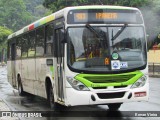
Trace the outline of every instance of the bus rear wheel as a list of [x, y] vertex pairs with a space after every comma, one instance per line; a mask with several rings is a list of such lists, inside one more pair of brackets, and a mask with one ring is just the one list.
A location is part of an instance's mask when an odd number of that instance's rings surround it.
[[18, 76], [18, 92], [20, 96], [24, 96], [25, 95], [25, 91], [24, 93], [22, 83], [21, 81], [21, 78], [22, 77]]
[[108, 104], [109, 110], [112, 111], [117, 111], [120, 107], [122, 103], [114, 103], [112, 104]]

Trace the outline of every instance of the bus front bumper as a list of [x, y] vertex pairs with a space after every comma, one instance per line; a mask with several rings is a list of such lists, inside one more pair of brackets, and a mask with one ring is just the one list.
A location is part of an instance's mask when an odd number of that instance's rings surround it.
[[78, 91], [72, 88], [66, 88], [66, 96], [65, 105], [68, 106], [86, 105], [99, 105], [103, 104], [118, 103], [130, 102], [137, 101], [148, 101], [149, 92], [148, 88], [149, 88], [148, 82], [146, 85], [140, 88], [130, 89], [126, 89], [108, 90], [101, 90], [83, 91]]

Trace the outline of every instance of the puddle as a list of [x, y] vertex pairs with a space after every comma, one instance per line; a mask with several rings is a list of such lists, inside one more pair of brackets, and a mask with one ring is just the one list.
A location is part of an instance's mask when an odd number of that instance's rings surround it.
[[7, 96], [7, 101], [13, 104], [14, 104], [26, 107], [27, 108], [31, 108], [31, 110], [34, 106], [34, 108], [38, 108], [39, 110], [39, 106], [41, 109], [41, 107], [45, 107], [45, 109], [50, 107], [47, 106], [47, 100], [36, 96], [31, 95], [22, 97], [18, 95], [19, 96], [16, 96], [12, 94], [11, 96], [10, 94], [8, 98]]

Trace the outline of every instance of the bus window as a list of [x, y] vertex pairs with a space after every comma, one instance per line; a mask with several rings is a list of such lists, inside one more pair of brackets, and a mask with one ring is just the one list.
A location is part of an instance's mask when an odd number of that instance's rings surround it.
[[29, 44], [28, 53], [28, 57], [34, 57], [35, 55], [35, 31], [33, 31], [29, 33], [28, 40], [28, 46]]
[[27, 36], [28, 35], [24, 34], [21, 39], [22, 39], [22, 58], [26, 58], [27, 57], [28, 47], [28, 41]]
[[44, 54], [44, 37], [45, 39], [44, 31], [44, 27], [42, 27], [36, 30], [36, 56], [43, 56]]
[[18, 37], [16, 40], [16, 59], [21, 58], [21, 37]]
[[52, 55], [53, 51], [53, 37], [54, 39], [53, 33], [54, 27], [53, 29], [53, 24], [50, 24], [46, 26], [46, 44], [45, 42], [46, 46], [45, 50], [47, 55]]
[[15, 47], [15, 43], [13, 43], [15, 42], [11, 43], [11, 60], [15, 60], [16, 54]]
[[7, 54], [8, 60], [11, 60], [11, 46], [9, 41], [8, 44], [8, 52], [7, 50], [8, 53]]

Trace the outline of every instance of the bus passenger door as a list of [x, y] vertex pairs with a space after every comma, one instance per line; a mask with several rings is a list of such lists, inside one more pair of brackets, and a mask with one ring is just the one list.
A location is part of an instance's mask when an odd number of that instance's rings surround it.
[[16, 87], [16, 60], [15, 62], [16, 54], [16, 45], [14, 41], [12, 44], [11, 42], [11, 73], [12, 79], [11, 83], [14, 88]]
[[56, 61], [54, 62], [58, 64], [55, 65], [56, 71], [56, 75], [55, 82], [56, 90], [57, 100], [63, 102], [64, 100], [64, 90], [63, 75], [63, 70], [64, 72], [63, 67], [64, 56], [63, 58], [64, 55], [64, 47], [63, 43], [61, 43], [62, 38], [63, 34], [62, 36], [64, 29], [62, 28], [58, 29], [56, 29], [55, 32], [55, 39], [56, 37], [55, 41], [56, 53], [55, 52], [56, 56]]

